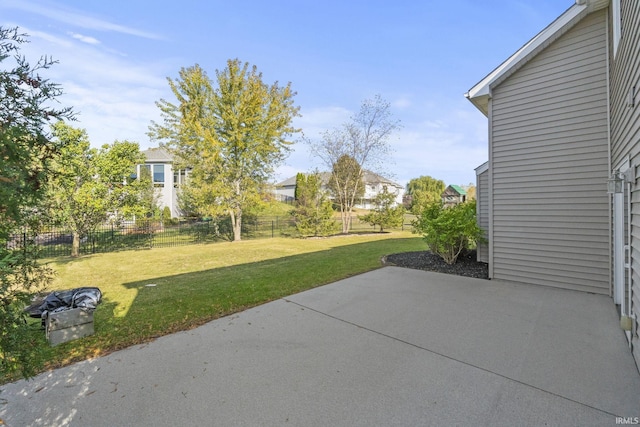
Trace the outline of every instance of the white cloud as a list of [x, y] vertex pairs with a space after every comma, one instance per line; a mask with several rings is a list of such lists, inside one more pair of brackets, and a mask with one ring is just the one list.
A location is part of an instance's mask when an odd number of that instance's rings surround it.
[[59, 4], [53, 3], [46, 5], [40, 5], [25, 1], [9, 0], [5, 0], [2, 7], [16, 9], [26, 12], [43, 16], [50, 19], [74, 26], [93, 30], [115, 32], [150, 39], [162, 39], [162, 37], [156, 34], [106, 21], [98, 18], [92, 17]]
[[[421, 117], [410, 119], [401, 116], [403, 127], [390, 140], [393, 154], [386, 164], [384, 174], [404, 186], [410, 179], [425, 175], [444, 180], [448, 184], [467, 184], [475, 181], [475, 168], [487, 160], [487, 143], [486, 118], [472, 108], [467, 109], [440, 105], [440, 110], [426, 108], [424, 114], [427, 118]], [[348, 121], [352, 114], [349, 110], [339, 107], [313, 108], [306, 113], [304, 119], [297, 119], [296, 126], [303, 128], [306, 136], [312, 139], [320, 138], [322, 131], [334, 128]], [[294, 175], [298, 172], [307, 172], [317, 167], [323, 170], [323, 165], [313, 157], [307, 145], [299, 141], [285, 164], [276, 170], [276, 181], [281, 181]]]
[[[475, 168], [487, 160], [486, 126], [486, 119], [479, 113], [477, 118], [461, 110], [455, 110], [438, 119], [429, 120], [412, 127], [403, 129], [400, 133], [394, 155], [399, 173], [398, 178], [400, 182], [405, 183], [410, 179], [425, 175], [444, 180], [447, 184], [467, 184], [475, 181]], [[473, 139], [469, 140], [469, 135], [476, 135]], [[484, 128], [484, 133], [479, 131]]]
[[100, 41], [94, 38], [89, 36], [85, 36], [81, 34], [75, 33], [70, 33], [72, 32], [68, 33], [74, 38], [83, 42], [86, 43], [95, 45], [100, 44]]
[[404, 110], [410, 108], [413, 104], [409, 97], [403, 96], [405, 97], [400, 97], [391, 102], [391, 106], [395, 109]]
[[98, 146], [118, 140], [138, 141], [143, 149], [156, 144], [149, 141], [146, 133], [151, 120], [159, 121], [159, 111], [154, 102], [162, 98], [170, 98], [171, 94], [166, 79], [161, 75], [177, 68], [163, 61], [139, 63], [135, 60], [121, 55], [100, 44], [93, 43], [76, 33], [66, 33], [68, 37], [22, 27], [21, 31], [28, 33], [30, 42], [21, 46], [21, 53], [33, 62], [45, 53], [58, 62], [49, 69], [42, 72], [43, 76], [60, 85], [64, 93], [59, 99], [62, 106], [72, 106], [77, 114], [77, 121], [72, 123], [73, 126], [86, 129], [93, 146]]
[[334, 106], [320, 107], [301, 111], [302, 116], [295, 119], [295, 126], [303, 129], [306, 138], [315, 139], [320, 138], [323, 132], [329, 130], [336, 128], [349, 121], [350, 118], [353, 113], [346, 108]]

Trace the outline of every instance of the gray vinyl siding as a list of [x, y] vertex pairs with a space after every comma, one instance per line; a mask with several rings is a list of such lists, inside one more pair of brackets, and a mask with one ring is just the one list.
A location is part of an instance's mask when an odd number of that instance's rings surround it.
[[[488, 239], [489, 221], [489, 189], [488, 180], [489, 174], [487, 169], [485, 171], [477, 175], [476, 190], [477, 223], [484, 232], [484, 237]], [[477, 261], [488, 263], [489, 259], [488, 245], [486, 242], [477, 244]]]
[[[621, 5], [622, 35], [615, 59], [611, 53], [610, 87], [612, 158], [612, 163], [615, 167], [629, 155], [631, 165], [636, 168], [636, 181], [632, 184], [631, 241], [631, 266], [633, 287], [632, 292], [632, 311], [637, 317], [640, 313], [640, 181], [638, 177], [640, 172], [637, 168], [640, 163], [640, 99], [639, 91], [640, 87], [640, 3], [635, 0], [622, 0]], [[633, 350], [636, 361], [640, 364], [640, 342], [637, 332], [639, 326], [636, 319]], [[636, 86], [635, 106], [628, 106], [628, 99], [629, 91]]]
[[600, 11], [586, 17], [512, 75], [492, 89], [490, 163], [492, 186], [492, 234], [489, 238], [492, 251], [493, 278], [607, 294], [609, 290], [609, 197], [606, 191], [608, 171], [607, 57], [606, 12]]

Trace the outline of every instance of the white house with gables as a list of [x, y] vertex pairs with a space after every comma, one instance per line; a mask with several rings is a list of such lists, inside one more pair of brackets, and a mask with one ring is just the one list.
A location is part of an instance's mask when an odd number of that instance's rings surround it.
[[[640, 0], [577, 0], [572, 4], [567, 0], [568, 10], [469, 90], [466, 96], [488, 120], [488, 162], [476, 169], [478, 220], [486, 233], [489, 243], [478, 250], [478, 256], [489, 264], [489, 277], [540, 286], [548, 286], [611, 296], [618, 309], [622, 327], [637, 363], [640, 359], [639, 321], [640, 307], [640, 140]], [[579, 306], [565, 310], [580, 310]]]
[[163, 148], [153, 148], [142, 152], [145, 156], [145, 163], [137, 166], [137, 173], [139, 177], [141, 168], [147, 168], [150, 174], [158, 199], [158, 205], [162, 210], [165, 206], [170, 208], [172, 217], [179, 217], [181, 214], [178, 204], [178, 194], [180, 187], [186, 180], [189, 173], [189, 169], [174, 169], [174, 157], [168, 151]]

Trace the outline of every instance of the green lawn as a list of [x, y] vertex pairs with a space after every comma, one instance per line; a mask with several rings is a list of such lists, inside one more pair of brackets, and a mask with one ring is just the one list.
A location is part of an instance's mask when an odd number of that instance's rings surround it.
[[95, 335], [50, 348], [44, 339], [44, 333], [34, 324], [34, 333], [42, 334], [42, 345], [50, 361], [49, 367], [57, 367], [147, 341], [166, 334], [191, 328], [217, 318], [276, 299], [380, 267], [380, 258], [388, 254], [426, 249], [422, 239], [408, 232], [396, 232], [373, 235], [355, 235], [318, 239], [302, 239], [280, 238], [218, 243], [90, 255], [77, 259], [66, 258], [53, 260], [50, 264], [58, 273], [52, 289], [67, 289], [85, 286], [98, 286], [103, 293], [103, 302], [95, 312]]

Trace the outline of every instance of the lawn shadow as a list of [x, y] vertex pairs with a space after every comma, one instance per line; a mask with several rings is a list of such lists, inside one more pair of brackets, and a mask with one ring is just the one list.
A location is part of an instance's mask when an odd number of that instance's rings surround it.
[[152, 278], [122, 284], [128, 289], [137, 291], [134, 300], [126, 310], [126, 314], [119, 323], [119, 327], [127, 330], [133, 344], [155, 338], [162, 335], [192, 328], [218, 318], [300, 292], [381, 267], [383, 257], [406, 246], [408, 250], [412, 250], [406, 239], [389, 239], [378, 241], [351, 244], [313, 252], [230, 266]]
[[[133, 345], [145, 343], [164, 335], [193, 328], [215, 319], [316, 287], [381, 267], [383, 256], [393, 253], [416, 250], [416, 238], [392, 238], [387, 239], [341, 245], [311, 252], [229, 266], [205, 269], [178, 274], [162, 275], [143, 280], [135, 280], [118, 284], [118, 290], [103, 290], [102, 302], [94, 312], [94, 335], [65, 343], [55, 347], [49, 347], [44, 338], [42, 351], [46, 352], [50, 361], [45, 369], [57, 368], [82, 360], [104, 355]], [[100, 255], [90, 255], [80, 258], [66, 258], [50, 260], [54, 265], [62, 265]], [[132, 292], [126, 298], [112, 292]], [[135, 263], [133, 255], [130, 262]]]

